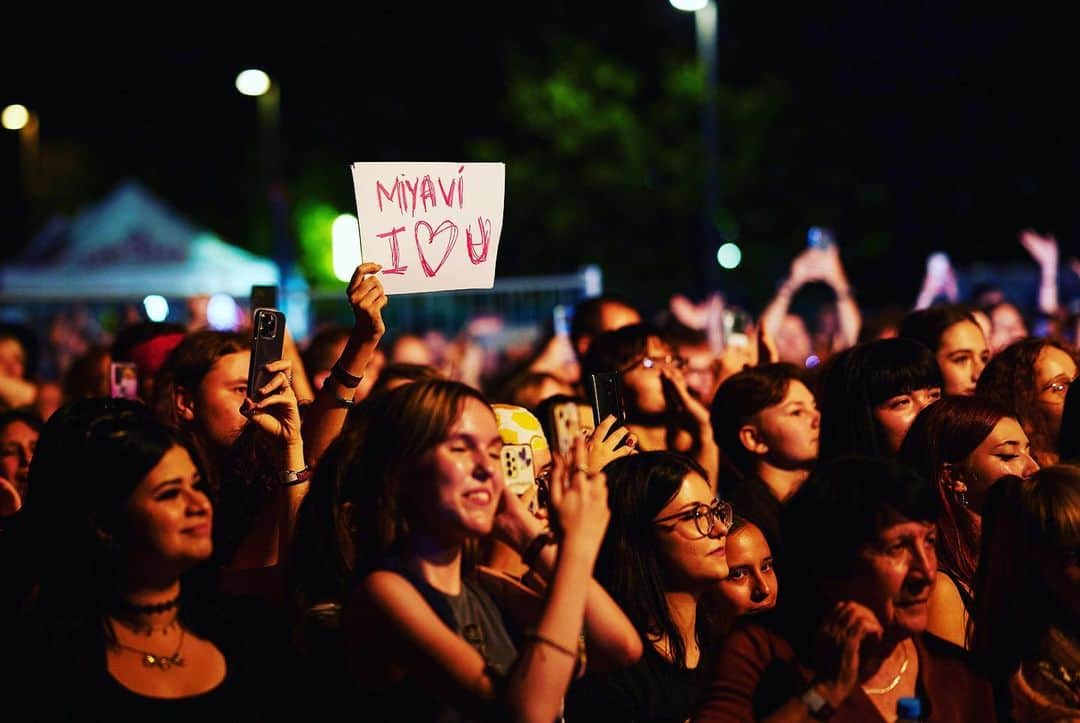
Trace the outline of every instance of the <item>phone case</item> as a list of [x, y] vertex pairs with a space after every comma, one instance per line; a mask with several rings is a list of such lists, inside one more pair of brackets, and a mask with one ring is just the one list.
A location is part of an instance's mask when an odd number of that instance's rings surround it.
[[253, 324], [251, 348], [251, 356], [248, 375], [247, 396], [256, 401], [262, 396], [256, 391], [268, 383], [271, 377], [263, 367], [267, 364], [282, 359], [285, 328], [285, 315], [276, 309], [258, 308], [253, 314]]
[[110, 366], [110, 394], [112, 398], [121, 398], [133, 400], [138, 399], [138, 385], [137, 368], [135, 364], [130, 362], [112, 362]]
[[623, 399], [621, 378], [617, 372], [609, 373], [594, 373], [590, 375], [588, 392], [593, 409], [595, 423], [599, 426], [608, 415], [615, 415], [616, 423], [611, 430], [626, 424], [626, 414]]
[[580, 434], [580, 423], [579, 412], [576, 402], [565, 402], [552, 407], [552, 426], [555, 436], [555, 447], [560, 454], [567, 455], [571, 453], [576, 439]]
[[527, 444], [505, 444], [502, 449], [502, 461], [505, 483], [508, 490], [519, 496], [523, 495], [536, 484], [531, 447]]

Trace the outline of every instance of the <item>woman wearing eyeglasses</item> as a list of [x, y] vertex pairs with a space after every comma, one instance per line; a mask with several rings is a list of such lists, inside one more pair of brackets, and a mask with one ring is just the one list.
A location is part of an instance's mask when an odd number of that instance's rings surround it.
[[599, 335], [594, 339], [582, 361], [583, 379], [591, 374], [617, 372], [622, 386], [628, 426], [639, 450], [661, 450], [684, 453], [693, 458], [706, 472], [705, 477], [715, 491], [719, 474], [719, 451], [714, 440], [708, 409], [690, 392], [683, 374], [686, 360], [677, 355], [656, 329], [646, 324], [636, 324]]
[[568, 721], [686, 721], [712, 668], [711, 633], [705, 616], [697, 613], [703, 594], [728, 575], [724, 541], [732, 520], [732, 509], [727, 503], [716, 499], [701, 467], [688, 457], [668, 452], [647, 452], [616, 460], [607, 466], [611, 520], [597, 560], [596, 576], [635, 625], [645, 645], [641, 661], [619, 672], [590, 674], [570, 687], [565, 714]]
[[1074, 353], [1058, 342], [1045, 339], [1028, 338], [1014, 343], [991, 358], [976, 386], [976, 394], [998, 404], [1015, 413], [1031, 442], [1032, 454], [1041, 467], [1051, 465], [1058, 461], [1058, 437], [1060, 433], [1065, 399], [1069, 388], [1077, 376], [1078, 369]]

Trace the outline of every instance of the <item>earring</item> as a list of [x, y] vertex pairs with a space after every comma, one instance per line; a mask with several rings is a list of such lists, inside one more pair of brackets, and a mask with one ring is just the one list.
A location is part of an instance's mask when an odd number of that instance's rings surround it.
[[954, 471], [952, 465], [946, 465], [945, 470], [945, 478], [943, 481], [945, 488], [953, 495], [955, 500], [960, 506], [967, 507], [968, 503], [966, 495], [967, 487], [965, 482], [960, 478], [954, 475]]

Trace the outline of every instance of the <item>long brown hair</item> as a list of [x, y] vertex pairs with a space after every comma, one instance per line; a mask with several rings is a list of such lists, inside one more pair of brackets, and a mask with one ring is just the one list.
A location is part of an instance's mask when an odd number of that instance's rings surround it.
[[1040, 563], [1047, 553], [1077, 547], [1080, 543], [1080, 468], [1064, 465], [1043, 468], [1028, 480], [1013, 476], [1003, 477], [990, 489], [984, 511], [980, 564], [975, 579], [976, 603], [973, 647], [1000, 676], [1010, 674], [1021, 662], [1035, 653], [1045, 632], [1054, 625], [1067, 625], [1064, 614], [1044, 578]]
[[1033, 455], [1041, 465], [1055, 460], [1057, 441], [1053, 432], [1052, 420], [1039, 404], [1035, 378], [1035, 365], [1040, 354], [1047, 346], [1059, 349], [1076, 361], [1076, 354], [1058, 341], [1036, 338], [1026, 338], [1011, 344], [992, 358], [983, 371], [976, 385], [976, 395], [994, 402], [1007, 409], [1018, 419], [1028, 436], [1032, 447]]
[[411, 470], [423, 455], [445, 439], [450, 428], [462, 413], [466, 400], [473, 399], [489, 407], [488, 402], [478, 391], [461, 383], [444, 380], [428, 380], [405, 385], [379, 396], [360, 423], [364, 427], [356, 432], [360, 440], [355, 449], [345, 452], [344, 467], [347, 499], [353, 503], [354, 540], [356, 559], [355, 569], [360, 576], [366, 575], [385, 556], [399, 552], [415, 520], [415, 490]]
[[928, 480], [935, 483], [942, 506], [937, 547], [940, 567], [956, 575], [969, 589], [973, 584], [978, 559], [979, 541], [979, 528], [974, 516], [946, 487], [948, 483], [948, 466], [960, 464], [982, 443], [1001, 419], [1010, 416], [1007, 410], [989, 401], [975, 397], [945, 397], [921, 411], [910, 428], [899, 451], [899, 458]]

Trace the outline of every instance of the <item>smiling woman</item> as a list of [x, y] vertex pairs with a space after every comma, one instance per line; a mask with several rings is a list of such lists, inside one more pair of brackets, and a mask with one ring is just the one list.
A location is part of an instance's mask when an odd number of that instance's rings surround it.
[[[344, 616], [347, 652], [359, 685], [370, 692], [365, 720], [454, 720], [465, 718], [553, 721], [578, 660], [578, 641], [592, 588], [591, 571], [608, 518], [605, 476], [586, 472], [584, 447], [579, 439], [571, 465], [557, 459], [551, 478], [549, 504], [561, 534], [557, 558], [553, 553], [555, 539], [513, 494], [505, 494], [500, 461], [503, 442], [493, 411], [479, 392], [454, 381], [416, 381], [373, 399], [367, 411], [368, 427], [356, 449], [346, 451], [341, 474], [345, 475], [357, 576]], [[498, 609], [486, 592], [474, 583], [463, 554], [467, 541], [492, 535], [513, 548], [530, 567], [548, 578], [548, 595], [519, 648], [511, 640]]]
[[30, 491], [19, 531], [24, 550], [33, 550], [35, 596], [29, 599], [29, 613], [15, 622], [2, 657], [3, 679], [32, 695], [40, 719], [169, 719], [180, 710], [202, 716], [243, 720], [279, 709], [283, 701], [256, 688], [255, 680], [277, 692], [287, 665], [271, 649], [281, 640], [249, 625], [261, 616], [250, 606], [241, 615], [248, 625], [228, 615], [229, 605], [206, 584], [214, 579], [208, 566], [212, 551], [213, 508], [201, 465], [173, 431], [155, 421], [148, 407], [122, 399], [89, 399], [59, 410], [42, 430], [30, 474]]

